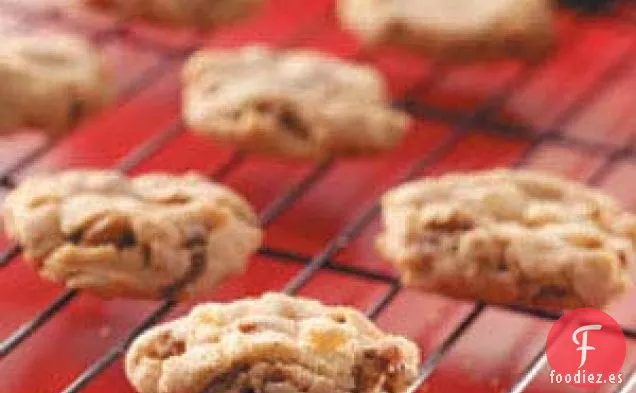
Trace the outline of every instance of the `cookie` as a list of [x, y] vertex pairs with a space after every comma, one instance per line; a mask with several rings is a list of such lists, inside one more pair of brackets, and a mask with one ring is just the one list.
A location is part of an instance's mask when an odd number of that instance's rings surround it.
[[126, 355], [125, 366], [128, 378], [140, 393], [199, 393], [203, 392], [226, 393], [299, 393], [303, 392], [320, 393], [402, 393], [416, 376], [420, 353], [414, 344], [403, 338], [383, 333], [359, 311], [345, 307], [327, 307], [316, 301], [290, 297], [282, 294], [267, 294], [257, 299], [246, 299], [227, 304], [206, 304], [195, 307], [189, 315], [150, 329], [135, 340]]
[[552, 39], [552, 13], [550, 0], [456, 0], [448, 1], [426, 0], [338, 0], [338, 15], [344, 28], [355, 34], [367, 46], [390, 44], [401, 46], [446, 60], [474, 60], [508, 56], [516, 56], [534, 59], [544, 54], [550, 46]]
[[376, 243], [381, 254], [393, 262], [402, 275], [404, 284], [460, 298], [478, 299], [501, 304], [517, 304], [555, 308], [602, 307], [631, 285], [634, 265], [634, 243], [636, 239], [636, 216], [622, 210], [612, 198], [585, 186], [545, 174], [522, 170], [496, 170], [428, 178], [403, 185], [387, 193], [382, 199], [383, 229]]
[[85, 5], [111, 12], [124, 19], [143, 19], [175, 26], [190, 26], [204, 28], [212, 28], [247, 16], [256, 11], [263, 0], [217, 0], [213, 1], [205, 0], [79, 0]]
[[259, 246], [261, 233], [251, 207], [241, 198], [225, 187], [210, 182], [195, 174], [182, 175], [149, 174], [130, 179], [114, 171], [83, 170], [28, 178], [7, 196], [4, 208], [5, 228], [9, 236], [21, 246], [26, 257], [44, 278], [74, 288], [86, 289], [105, 297], [157, 298], [175, 295], [186, 297], [211, 289], [224, 278], [242, 272], [247, 257]]
[[319, 158], [330, 155], [355, 155], [376, 152], [391, 148], [399, 142], [408, 124], [406, 115], [390, 108], [383, 79], [377, 71], [369, 67], [350, 63], [321, 54], [307, 51], [291, 51], [279, 52], [263, 47], [248, 47], [237, 50], [211, 50], [198, 53], [189, 60], [184, 71], [184, 93], [183, 116], [187, 124], [196, 132], [209, 135], [220, 141], [232, 143], [238, 148], [292, 157]]
[[48, 35], [44, 36], [5, 36], [0, 39], [0, 133], [12, 132], [21, 127], [31, 127], [45, 130], [54, 135], [69, 129], [86, 116], [100, 109], [107, 104], [111, 96], [108, 75], [101, 56], [86, 42], [79, 38], [63, 35]]

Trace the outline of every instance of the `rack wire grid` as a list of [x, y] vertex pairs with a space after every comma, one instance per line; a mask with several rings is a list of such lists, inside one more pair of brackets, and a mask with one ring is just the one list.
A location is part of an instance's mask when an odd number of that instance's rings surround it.
[[[533, 65], [511, 61], [465, 66], [441, 64], [392, 48], [363, 52], [352, 38], [339, 29], [333, 13], [333, 0], [270, 0], [256, 16], [212, 32], [167, 29], [136, 22], [123, 24], [109, 16], [83, 10], [67, 10], [55, 0], [0, 0], [0, 32], [65, 31], [83, 34], [102, 48], [115, 71], [116, 105], [86, 121], [61, 140], [51, 141], [29, 131], [0, 139], [0, 195], [4, 195], [26, 174], [72, 167], [114, 168], [130, 173], [197, 170], [240, 191], [258, 208], [266, 234], [265, 245], [251, 261], [247, 274], [229, 280], [211, 293], [188, 303], [117, 300], [106, 301], [75, 290], [65, 290], [41, 280], [20, 257], [20, 249], [2, 236], [0, 245], [0, 392], [133, 392], [123, 376], [120, 357], [132, 339], [151, 324], [185, 313], [195, 302], [229, 300], [276, 290], [316, 298], [330, 304], [344, 304], [361, 308], [384, 329], [410, 337], [420, 345], [424, 363], [412, 392], [563, 392], [567, 387], [549, 384], [544, 348], [547, 331], [559, 314], [536, 309], [473, 304], [402, 288], [393, 270], [374, 253], [372, 243], [378, 228], [378, 198], [391, 186], [422, 175], [505, 166], [520, 166], [544, 169], [602, 187], [633, 208], [636, 204], [635, 189], [636, 157], [634, 150], [636, 87], [636, 8], [625, 1], [601, 15], [560, 9], [556, 18], [558, 44], [553, 55]], [[294, 162], [236, 152], [185, 131], [179, 121], [179, 69], [184, 57], [201, 46], [232, 47], [261, 42], [272, 46], [310, 48], [374, 65], [386, 75], [395, 104], [414, 116], [414, 128], [401, 146], [381, 156], [351, 160], [328, 160], [318, 163]], [[636, 339], [635, 292], [608, 307], [608, 312], [622, 324], [626, 337]], [[628, 340], [628, 354], [623, 371], [627, 380], [622, 386], [606, 385], [599, 392], [629, 392], [636, 386], [635, 340]]]

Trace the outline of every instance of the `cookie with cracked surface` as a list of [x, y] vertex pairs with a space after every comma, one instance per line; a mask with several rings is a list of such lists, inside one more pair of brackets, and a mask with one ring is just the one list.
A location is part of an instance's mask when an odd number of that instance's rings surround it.
[[213, 1], [207, 0], [78, 0], [85, 5], [112, 13], [124, 19], [142, 19], [174, 26], [189, 26], [203, 28], [213, 28], [248, 16], [257, 10], [264, 0], [217, 0]]
[[387, 193], [382, 199], [383, 229], [377, 240], [378, 250], [397, 267], [407, 285], [460, 298], [481, 299], [491, 303], [528, 305], [555, 308], [602, 307], [631, 285], [633, 277], [636, 216], [621, 209], [611, 197], [580, 184], [542, 173], [523, 170], [495, 170], [482, 172], [453, 174], [435, 178], [428, 178], [403, 185]]
[[372, 46], [383, 44], [393, 44], [451, 61], [488, 59], [506, 56], [513, 56], [533, 59], [545, 54], [552, 42], [552, 9], [550, 0], [453, 0], [447, 1], [425, 0], [338, 0], [338, 13], [343, 26], [358, 36], [365, 45]]
[[272, 393], [276, 392], [295, 393], [305, 392], [320, 393], [402, 393], [416, 376], [420, 353], [416, 346], [404, 338], [383, 333], [361, 313], [348, 307], [329, 307], [318, 302], [279, 294], [266, 294], [260, 298], [240, 300], [227, 304], [211, 303], [195, 307], [189, 315], [150, 329], [135, 340], [126, 356], [125, 365], [128, 378], [140, 393], [197, 393], [204, 392], [227, 393]]
[[184, 120], [196, 132], [207, 134], [220, 141], [232, 143], [241, 149], [252, 150], [293, 157], [320, 158], [331, 155], [354, 155], [377, 152], [391, 148], [399, 142], [408, 124], [406, 115], [390, 107], [383, 79], [377, 71], [369, 67], [350, 63], [318, 53], [306, 51], [291, 51], [279, 52], [263, 47], [247, 47], [237, 50], [209, 50], [198, 53], [189, 60], [184, 70]]
[[28, 36], [17, 36], [13, 35], [0, 38], [0, 133], [12, 132], [21, 127], [31, 127], [43, 129], [53, 135], [61, 133], [71, 128], [81, 119], [105, 106], [111, 96], [108, 86], [109, 77], [101, 55], [82, 39], [66, 35]]
[[84, 170], [39, 176], [25, 180], [6, 197], [4, 209], [5, 227], [8, 233], [22, 248], [25, 256], [45, 279], [66, 284], [70, 288], [86, 289], [105, 297], [159, 298], [165, 296], [188, 297], [212, 288], [222, 279], [242, 271], [247, 258], [260, 244], [261, 233], [252, 209], [247, 202], [227, 188], [210, 182], [195, 174], [184, 175], [148, 174], [130, 179], [117, 172]]

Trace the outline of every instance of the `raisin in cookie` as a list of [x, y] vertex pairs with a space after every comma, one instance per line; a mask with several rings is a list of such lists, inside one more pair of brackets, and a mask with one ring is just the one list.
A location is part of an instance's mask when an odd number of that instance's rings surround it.
[[190, 26], [208, 28], [227, 23], [247, 16], [258, 9], [263, 0], [138, 0], [78, 0], [86, 5], [111, 12], [125, 19], [142, 18], [156, 22], [179, 26]]
[[631, 284], [634, 261], [634, 243], [636, 239], [636, 216], [623, 211], [610, 197], [582, 185], [547, 175], [530, 171], [497, 170], [480, 173], [455, 174], [413, 182], [391, 191], [382, 199], [384, 232], [378, 238], [379, 251], [396, 265], [407, 285], [462, 298], [479, 298], [494, 303], [534, 305], [555, 308], [601, 307]]
[[534, 58], [545, 53], [551, 42], [552, 32], [552, 13], [550, 0], [449, 0], [445, 1], [431, 0], [338, 0], [339, 14], [343, 26], [357, 35], [366, 44], [371, 46], [385, 43], [399, 45], [448, 60], [472, 60], [510, 55], [523, 57]]
[[62, 132], [70, 128], [85, 116], [103, 107], [111, 96], [108, 87], [108, 78], [101, 56], [84, 41], [74, 36], [5, 36], [0, 39], [0, 133], [10, 132], [21, 127], [32, 127], [44, 129], [54, 134]]
[[249, 47], [234, 51], [214, 50], [197, 53], [187, 64], [184, 71], [184, 119], [194, 131], [208, 134], [221, 141], [231, 142], [242, 149], [255, 150], [288, 156], [317, 158], [332, 154], [350, 155], [375, 152], [393, 147], [401, 138], [409, 120], [405, 115], [390, 108], [383, 80], [377, 71], [369, 67], [353, 64], [318, 53], [303, 51], [278, 52], [262, 47]]
[[403, 392], [416, 375], [420, 355], [416, 346], [404, 338], [385, 334], [357, 310], [345, 307], [327, 307], [316, 301], [295, 298], [280, 294], [267, 294], [258, 299], [246, 299], [227, 304], [207, 304], [198, 306], [187, 316], [151, 329], [136, 339], [127, 354], [125, 365], [128, 378], [140, 393], [237, 393], [241, 392], [268, 393], [280, 392], [291, 393], [396, 393]]
[[42, 276], [52, 281], [66, 283], [67, 287], [87, 289], [106, 297], [156, 298], [177, 294], [184, 297], [210, 289], [225, 277], [242, 271], [247, 256], [259, 246], [261, 235], [252, 209], [244, 200], [225, 187], [209, 182], [195, 174], [176, 176], [164, 174], [149, 174], [130, 179], [114, 171], [86, 171], [69, 172], [27, 179], [6, 197], [4, 212], [7, 233], [20, 244], [27, 259], [31, 261]]

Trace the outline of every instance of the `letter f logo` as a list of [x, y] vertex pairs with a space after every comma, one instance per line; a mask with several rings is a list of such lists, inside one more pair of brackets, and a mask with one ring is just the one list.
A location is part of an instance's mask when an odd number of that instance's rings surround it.
[[[577, 329], [573, 332], [572, 339], [575, 344], [580, 345], [577, 349], [577, 351], [581, 351], [581, 362], [578, 368], [580, 369], [586, 362], [587, 350], [595, 350], [596, 348], [587, 345], [588, 339], [588, 330], [601, 330], [602, 326], [599, 324], [596, 325], [589, 325], [583, 326]], [[582, 332], [582, 342], [579, 342], [577, 335]]]

